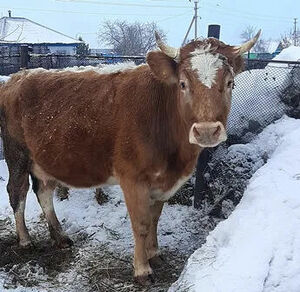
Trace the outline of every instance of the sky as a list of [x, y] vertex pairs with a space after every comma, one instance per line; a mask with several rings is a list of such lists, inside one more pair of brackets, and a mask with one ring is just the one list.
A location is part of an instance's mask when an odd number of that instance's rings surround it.
[[[0, 17], [8, 15], [7, 11], [12, 9], [12, 16], [24, 17], [76, 38], [80, 36], [93, 48], [107, 48], [106, 44], [99, 42], [98, 36], [101, 25], [105, 20], [121, 20], [147, 22], [155, 21], [167, 34], [168, 43], [173, 46], [180, 47], [194, 14], [194, 1], [182, 0], [66, 0], [0, 0]], [[300, 0], [292, 0], [278, 1], [272, 0], [199, 0], [198, 36], [207, 37], [207, 28], [209, 24], [221, 24], [221, 34], [220, 39], [232, 45], [241, 43], [240, 34], [248, 25], [263, 29], [262, 38], [267, 39], [276, 39], [293, 28], [294, 18], [300, 17]], [[190, 38], [195, 34], [192, 28]]]

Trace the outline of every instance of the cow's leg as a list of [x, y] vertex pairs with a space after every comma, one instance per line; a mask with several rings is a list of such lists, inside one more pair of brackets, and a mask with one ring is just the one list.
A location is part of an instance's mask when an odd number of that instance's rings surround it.
[[24, 214], [25, 210], [26, 198], [29, 187], [29, 173], [21, 169], [15, 171], [10, 168], [9, 169], [10, 174], [9, 181], [7, 186], [7, 190], [9, 194], [10, 202], [14, 212], [15, 221], [16, 225], [16, 230], [19, 243], [20, 247], [27, 248], [31, 246], [31, 240], [25, 223], [25, 219]]
[[9, 172], [9, 180], [7, 186], [7, 191], [9, 195], [10, 201], [14, 214], [16, 225], [16, 230], [18, 238], [19, 244], [22, 247], [27, 247], [31, 245], [31, 241], [25, 222], [24, 214], [27, 194], [29, 186], [29, 171], [31, 163], [29, 158], [28, 151], [24, 146], [20, 144], [10, 136], [7, 130], [5, 120], [0, 113], [1, 123], [1, 127], [3, 142], [5, 157]]
[[147, 256], [149, 260], [151, 265], [156, 266], [154, 265], [159, 265], [161, 262], [160, 252], [158, 247], [157, 232], [157, 227], [159, 218], [161, 214], [163, 208], [164, 202], [158, 201], [156, 201], [150, 208], [151, 218], [151, 222], [150, 229], [146, 242], [147, 252]]
[[53, 195], [56, 184], [54, 181], [50, 181], [44, 182], [40, 180], [33, 175], [32, 174], [33, 189], [37, 196], [40, 205], [47, 221], [50, 233], [53, 243], [62, 248], [71, 246], [73, 242], [63, 231], [61, 226], [58, 220], [54, 209], [53, 202]]
[[150, 228], [151, 222], [150, 211], [149, 190], [143, 185], [135, 183], [132, 181], [121, 179], [121, 186], [123, 190], [128, 211], [130, 216], [133, 233], [135, 242], [134, 255], [134, 275], [137, 281], [143, 284], [147, 284], [145, 283], [152, 279], [152, 270], [149, 264], [146, 249], [146, 239], [148, 235]]

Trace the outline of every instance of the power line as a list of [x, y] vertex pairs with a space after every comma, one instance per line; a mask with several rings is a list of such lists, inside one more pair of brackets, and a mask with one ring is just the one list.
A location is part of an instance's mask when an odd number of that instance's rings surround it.
[[227, 8], [229, 7], [223, 7], [219, 5], [212, 5], [214, 4], [204, 2], [205, 6], [210, 6], [211, 9], [218, 10], [222, 10], [227, 12], [225, 13], [228, 13], [243, 16], [252, 16], [255, 18], [268, 18], [276, 20], [281, 19], [290, 20], [291, 18], [292, 17], [284, 16], [280, 16], [263, 14], [251, 13], [251, 12], [235, 9], [231, 8], [233, 7]]
[[[14, 7], [16, 8], [8, 7], [0, 7], [2, 9], [22, 10], [27, 11], [34, 11], [50, 13], [57, 13], [76, 14], [96, 15], [102, 15], [121, 16], [149, 16], [162, 17], [167, 15], [165, 14], [142, 14], [120, 13], [110, 13], [92, 12], [74, 11], [66, 10], [46, 9], [30, 8]], [[178, 15], [170, 15], [168, 16], [173, 18], [184, 14], [180, 14]], [[184, 13], [185, 14], [189, 12]]]
[[232, 17], [233, 16], [237, 18], [240, 18], [252, 20], [259, 20], [267, 22], [281, 22], [290, 23], [290, 17], [289, 20], [284, 18], [283, 19], [271, 18], [267, 19], [266, 17], [259, 15], [250, 15], [244, 14], [237, 12], [232, 11], [228, 11], [225, 13], [224, 13], [221, 11], [219, 11], [215, 8], [210, 7], [206, 7], [206, 9], [211, 10], [212, 10], [216, 13], [222, 13], [222, 17]]
[[190, 13], [190, 11], [180, 14], [168, 17], [164, 19], [159, 20], [156, 22], [161, 22], [176, 18], [183, 16], [184, 16]]
[[117, 6], [136, 7], [142, 7], [161, 8], [178, 8], [182, 9], [191, 8], [188, 6], [183, 6], [167, 5], [169, 6], [164, 5], [160, 5], [142, 4], [133, 3], [115, 2], [105, 2], [93, 0], [56, 0], [54, 1], [61, 2], [73, 2], [91, 4], [103, 5], [112, 6]]

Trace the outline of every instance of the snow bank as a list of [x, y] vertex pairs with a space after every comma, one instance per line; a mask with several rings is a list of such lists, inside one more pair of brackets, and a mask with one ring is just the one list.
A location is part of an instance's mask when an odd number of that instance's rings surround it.
[[[251, 180], [242, 200], [236, 209], [228, 219], [220, 223], [215, 230], [210, 233], [205, 244], [191, 256], [182, 274], [177, 282], [173, 284], [169, 291], [242, 292], [254, 292], [258, 291], [273, 292], [298, 292], [300, 285], [300, 176], [300, 121], [286, 117], [266, 128], [256, 139], [257, 144], [264, 145], [267, 153], [271, 157], [268, 162], [255, 173]], [[248, 146], [242, 144], [241, 149]]]

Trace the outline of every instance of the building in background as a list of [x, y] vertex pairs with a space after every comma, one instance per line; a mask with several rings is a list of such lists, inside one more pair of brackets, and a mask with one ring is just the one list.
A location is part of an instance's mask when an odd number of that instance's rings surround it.
[[21, 17], [12, 17], [9, 10], [9, 16], [0, 18], [0, 55], [18, 54], [20, 45], [26, 44], [32, 47], [33, 53], [48, 54], [48, 53], [57, 54], [76, 55], [77, 46], [83, 42], [69, 36], [28, 19]]

